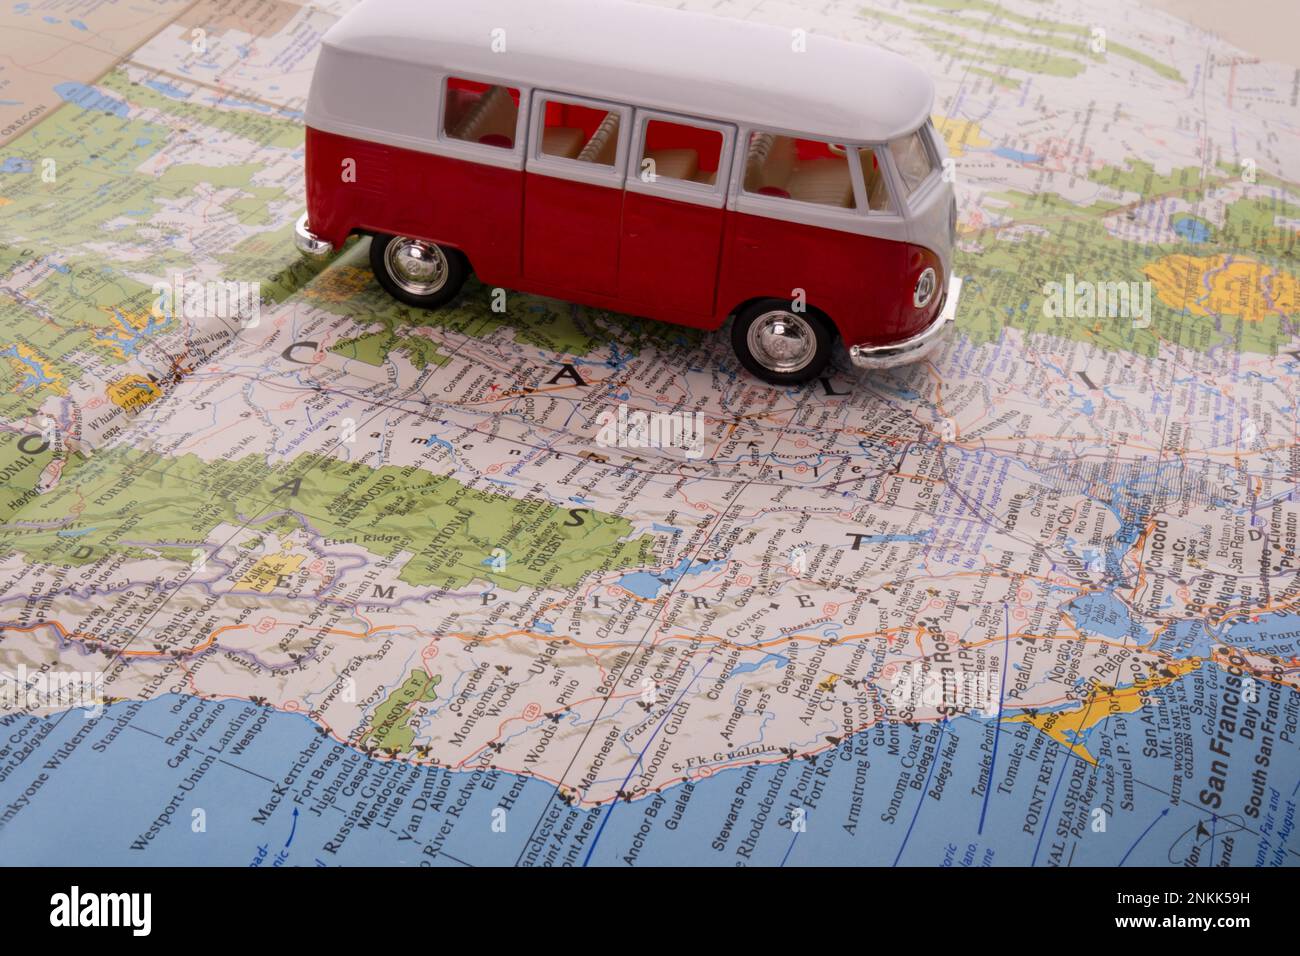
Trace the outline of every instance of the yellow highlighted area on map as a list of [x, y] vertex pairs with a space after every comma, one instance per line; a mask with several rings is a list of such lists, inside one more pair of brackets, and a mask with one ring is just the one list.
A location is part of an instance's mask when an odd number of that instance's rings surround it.
[[305, 559], [304, 555], [296, 555], [282, 552], [265, 557], [255, 563], [237, 584], [238, 588], [252, 590], [262, 594], [271, 593], [279, 583], [282, 575], [293, 575], [300, 567]]
[[1025, 722], [1029, 723], [1089, 763], [1096, 764], [1097, 760], [1081, 741], [1084, 733], [1111, 715], [1137, 712], [1145, 702], [1144, 694], [1172, 683], [1199, 668], [1203, 662], [1203, 658], [1189, 658], [1164, 665], [1158, 674], [1139, 685], [1116, 688], [1098, 688], [1094, 694], [1074, 709], [1066, 711], [1039, 712], [1006, 718], [1006, 722]]
[[98, 343], [109, 348], [120, 358], [124, 360], [131, 358], [134, 353], [127, 347], [136, 345], [140, 335], [148, 331], [152, 324], [156, 324], [159, 320], [150, 309], [140, 310], [120, 310], [103, 307], [102, 311], [112, 316], [112, 327], [95, 330], [95, 335]]
[[306, 298], [329, 302], [347, 302], [365, 290], [372, 282], [372, 273], [367, 269], [351, 266], [339, 266], [323, 272], [302, 289], [301, 294]]
[[41, 390], [46, 389], [56, 395], [64, 395], [68, 393], [60, 375], [53, 370], [50, 364], [38, 351], [23, 343], [17, 343], [0, 349], [0, 353], [7, 359], [12, 369], [19, 377], [19, 389]]
[[126, 411], [131, 412], [137, 411], [161, 397], [162, 392], [156, 383], [142, 375], [131, 374], [109, 383], [106, 390], [107, 397], [116, 405]]
[[932, 118], [935, 129], [944, 140], [950, 156], [954, 158], [963, 156], [967, 149], [977, 149], [991, 146], [993, 142], [981, 135], [978, 123], [971, 121], [934, 114]]
[[1186, 255], [1170, 255], [1146, 266], [1144, 272], [1154, 285], [1159, 298], [1168, 307], [1199, 317], [1234, 316], [1250, 322], [1259, 322], [1270, 316], [1288, 316], [1300, 313], [1300, 282], [1295, 275], [1250, 257], [1223, 255], [1201, 257]]

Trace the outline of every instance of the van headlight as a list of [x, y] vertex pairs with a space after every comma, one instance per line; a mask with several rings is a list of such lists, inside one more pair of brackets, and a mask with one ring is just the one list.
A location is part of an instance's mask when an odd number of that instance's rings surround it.
[[923, 309], [931, 302], [937, 287], [937, 279], [935, 271], [932, 267], [927, 267], [920, 275], [915, 286], [913, 300], [914, 306], [918, 309]]

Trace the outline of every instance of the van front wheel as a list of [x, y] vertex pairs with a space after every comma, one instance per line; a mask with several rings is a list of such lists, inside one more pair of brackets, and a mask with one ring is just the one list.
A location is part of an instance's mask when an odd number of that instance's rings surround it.
[[429, 309], [437, 308], [451, 301], [459, 292], [469, 273], [468, 263], [463, 254], [457, 250], [415, 238], [378, 234], [371, 238], [370, 259], [373, 273], [382, 287], [396, 299], [412, 306]]
[[733, 347], [742, 365], [759, 378], [776, 385], [801, 384], [819, 376], [830, 360], [835, 335], [830, 324], [823, 316], [811, 311], [792, 311], [791, 303], [778, 300], [763, 300], [749, 306], [737, 314], [732, 330]]

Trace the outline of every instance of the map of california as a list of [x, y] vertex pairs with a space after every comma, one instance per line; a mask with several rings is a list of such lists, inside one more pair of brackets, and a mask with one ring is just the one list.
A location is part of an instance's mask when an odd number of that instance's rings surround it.
[[[1295, 866], [1300, 765], [1300, 115], [1291, 68], [1250, 55], [1165, 13], [1126, 1], [658, 2], [878, 44], [918, 62], [937, 83], [933, 122], [955, 163], [962, 297], [954, 336], [929, 362], [866, 374], [839, 357], [829, 378], [798, 389], [765, 385], [739, 368], [725, 337], [510, 292], [506, 311], [473, 279], [452, 308], [427, 313], [395, 303], [371, 279], [363, 239], [326, 266], [302, 261], [292, 241], [303, 198], [303, 108], [320, 39], [353, 0], [131, 3], [110, 0], [81, 11], [12, 5], [0, 23], [0, 694], [0, 856], [11, 863], [290, 864]], [[698, 412], [704, 450], [598, 447], [602, 411]], [[1149, 284], [1150, 312], [1142, 321], [1043, 305], [1048, 282]], [[257, 318], [156, 307], [181, 282], [258, 283]], [[55, 684], [83, 674], [95, 705], [70, 707]]]

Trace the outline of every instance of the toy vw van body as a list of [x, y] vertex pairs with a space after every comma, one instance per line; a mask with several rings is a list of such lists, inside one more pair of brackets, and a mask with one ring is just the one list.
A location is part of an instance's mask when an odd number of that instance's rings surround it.
[[952, 186], [942, 174], [943, 146], [929, 122], [934, 89], [928, 77], [901, 57], [877, 49], [762, 25], [610, 0], [366, 0], [326, 34], [311, 87], [306, 119], [307, 212], [297, 226], [297, 246], [309, 255], [327, 256], [355, 232], [371, 235], [370, 259], [379, 283], [405, 303], [433, 308], [452, 300], [471, 270], [485, 283], [709, 330], [735, 315], [732, 343], [746, 368], [772, 383], [795, 384], [822, 374], [837, 333], [857, 366], [879, 369], [923, 358], [939, 343], [955, 312], [958, 283], [951, 275], [956, 210]]

